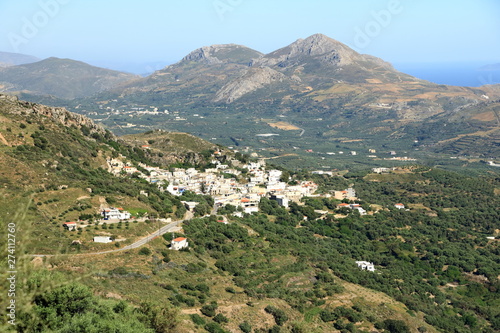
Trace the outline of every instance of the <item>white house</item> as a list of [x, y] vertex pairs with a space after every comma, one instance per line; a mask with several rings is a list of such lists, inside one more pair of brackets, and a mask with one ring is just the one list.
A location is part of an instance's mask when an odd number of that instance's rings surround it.
[[180, 237], [173, 239], [171, 242], [171, 249], [174, 250], [180, 250], [188, 247], [189, 245], [187, 241], [187, 238], [181, 237]]
[[259, 210], [259, 208], [255, 206], [244, 207], [244, 212], [248, 214], [257, 213]]
[[115, 208], [112, 207], [105, 209], [102, 211], [102, 215], [105, 220], [113, 219], [117, 219], [121, 220], [130, 219], [131, 215], [129, 212], [125, 211], [121, 208]]
[[194, 211], [194, 208], [200, 203], [196, 202], [182, 201], [180, 202], [183, 203], [187, 210], [188, 209], [190, 211]]
[[285, 208], [288, 208], [289, 206], [289, 200], [286, 196], [280, 195], [271, 195], [270, 200], [273, 200], [277, 202], [279, 206], [281, 206]]
[[97, 243], [109, 243], [113, 241], [114, 239], [112, 237], [106, 236], [95, 236], [94, 238], [93, 236], [93, 241]]
[[70, 231], [76, 230], [77, 228], [77, 223], [75, 222], [67, 222], [62, 225]]
[[405, 205], [401, 203], [398, 203], [394, 205], [395, 208], [400, 209], [405, 209]]
[[381, 174], [383, 173], [387, 173], [391, 171], [391, 169], [390, 168], [380, 167], [378, 168], [372, 168], [372, 171], [375, 173]]
[[356, 261], [357, 266], [363, 270], [371, 271], [371, 272], [375, 271], [374, 264], [370, 262], [364, 261]]

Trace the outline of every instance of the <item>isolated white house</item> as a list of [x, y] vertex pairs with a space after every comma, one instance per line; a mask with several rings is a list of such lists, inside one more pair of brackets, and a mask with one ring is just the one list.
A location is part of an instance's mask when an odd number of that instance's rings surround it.
[[129, 212], [125, 211], [121, 208], [115, 208], [111, 207], [111, 208], [104, 209], [102, 212], [102, 215], [105, 220], [113, 219], [117, 219], [121, 220], [130, 219], [131, 215]]
[[401, 203], [398, 203], [394, 205], [395, 208], [400, 209], [405, 209], [405, 205]]
[[364, 261], [356, 261], [357, 266], [363, 270], [365, 270], [373, 272], [375, 271], [374, 264], [370, 262]]
[[180, 250], [184, 248], [187, 248], [189, 245], [187, 241], [187, 238], [181, 237], [180, 237], [173, 239], [171, 242], [171, 249], [174, 250]]
[[64, 227], [71, 231], [76, 230], [77, 228], [77, 223], [75, 222], [67, 222], [63, 224]]
[[93, 241], [97, 243], [108, 243], [113, 242], [114, 239], [112, 237], [108, 236], [95, 236], [94, 238], [93, 236]]

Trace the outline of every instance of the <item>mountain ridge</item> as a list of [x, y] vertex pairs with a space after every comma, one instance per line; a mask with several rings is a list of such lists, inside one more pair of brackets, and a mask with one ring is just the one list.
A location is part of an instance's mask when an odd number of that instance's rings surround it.
[[29, 55], [17, 53], [5, 52], [1, 52], [0, 50], [0, 68], [13, 66], [31, 63], [35, 62], [40, 61], [40, 59], [36, 57]]
[[70, 99], [89, 96], [137, 78], [139, 77], [135, 75], [92, 66], [83, 62], [70, 59], [63, 59], [51, 57], [46, 59], [33, 63], [4, 68], [0, 68], [0, 91], [5, 92], [25, 92], [37, 95], [52, 95], [59, 98]]

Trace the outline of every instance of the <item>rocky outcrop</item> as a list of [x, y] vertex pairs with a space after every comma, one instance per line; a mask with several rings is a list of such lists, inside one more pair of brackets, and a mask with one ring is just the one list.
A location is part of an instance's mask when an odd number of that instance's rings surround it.
[[252, 66], [268, 66], [270, 67], [277, 66], [282, 68], [300, 65], [305, 61], [315, 58], [325, 64], [339, 66], [351, 64], [355, 61], [362, 59], [359, 54], [345, 45], [322, 34], [316, 34], [304, 39], [300, 39], [288, 46], [268, 54], [254, 62]]
[[288, 81], [292, 82], [292, 79], [281, 73], [268, 67], [259, 67], [257, 68], [251, 68], [241, 77], [227, 84], [218, 91], [214, 100], [214, 102], [224, 102], [229, 104], [247, 94], [275, 82], [281, 82]]
[[114, 135], [108, 132], [102, 127], [89, 118], [82, 115], [70, 112], [64, 108], [52, 107], [34, 103], [22, 101], [19, 101], [16, 96], [0, 94], [0, 110], [8, 113], [28, 116], [31, 115], [48, 117], [54, 121], [68, 127], [74, 126], [78, 128], [86, 127], [91, 133], [96, 133], [109, 136], [112, 135], [113, 139], [115, 139]]
[[181, 60], [187, 62], [197, 62], [211, 65], [216, 64], [222, 63], [222, 61], [213, 55], [214, 51], [223, 46], [224, 45], [215, 45], [209, 46], [202, 47], [190, 53]]
[[186, 62], [194, 62], [211, 65], [225, 63], [233, 63], [249, 65], [252, 59], [261, 57], [260, 53], [244, 46], [233, 44], [224, 44], [220, 45], [204, 46], [190, 53], [181, 60], [181, 63]]

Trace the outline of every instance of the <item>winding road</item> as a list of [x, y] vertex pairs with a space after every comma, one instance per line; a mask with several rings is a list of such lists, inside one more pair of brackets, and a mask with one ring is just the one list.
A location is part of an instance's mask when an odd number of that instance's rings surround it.
[[157, 231], [133, 243], [122, 248], [117, 249], [98, 252], [90, 253], [66, 254], [49, 255], [43, 254], [34, 254], [30, 256], [35, 257], [49, 257], [67, 255], [77, 256], [90, 255], [97, 255], [110, 253], [124, 251], [134, 249], [140, 247], [158, 237], [166, 233], [171, 231], [172, 229], [178, 227], [182, 223], [190, 219], [191, 218], [187, 218], [187, 219], [176, 221], [168, 224], [162, 227]]

